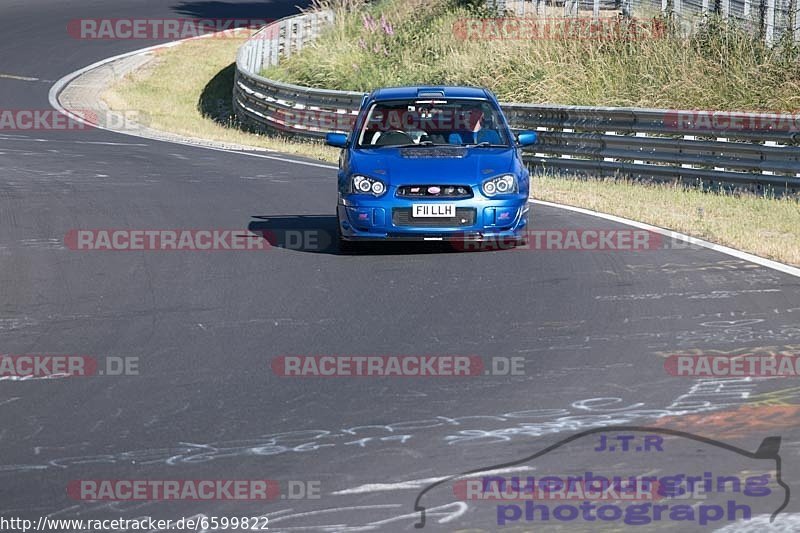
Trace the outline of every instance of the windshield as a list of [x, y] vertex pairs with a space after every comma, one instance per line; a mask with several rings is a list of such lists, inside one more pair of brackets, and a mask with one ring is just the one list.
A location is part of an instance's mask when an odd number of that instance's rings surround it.
[[405, 100], [382, 101], [373, 104], [359, 134], [358, 143], [359, 148], [377, 148], [386, 146], [437, 145], [509, 146], [507, 133], [499, 113], [489, 101], [472, 99], [449, 100], [443, 99], [415, 99]]

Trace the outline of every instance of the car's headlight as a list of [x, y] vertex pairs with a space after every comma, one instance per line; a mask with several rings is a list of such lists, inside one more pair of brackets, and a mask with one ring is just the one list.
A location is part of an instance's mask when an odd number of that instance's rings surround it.
[[351, 177], [351, 187], [350, 189], [352, 193], [369, 194], [376, 196], [380, 196], [386, 192], [386, 187], [384, 183], [375, 179], [360, 175], [355, 175]]
[[482, 189], [485, 195], [490, 197], [498, 195], [517, 193], [518, 191], [517, 182], [514, 176], [510, 174], [505, 174], [507, 175], [498, 176], [485, 181], [482, 185]]

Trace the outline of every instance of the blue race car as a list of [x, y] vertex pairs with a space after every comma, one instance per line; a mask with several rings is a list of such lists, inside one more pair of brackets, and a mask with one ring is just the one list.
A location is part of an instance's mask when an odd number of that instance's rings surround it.
[[537, 133], [528, 131], [513, 135], [495, 96], [488, 89], [467, 87], [401, 87], [379, 89], [365, 97], [351, 134], [328, 133], [326, 143], [342, 149], [339, 165], [337, 219], [341, 249], [350, 249], [355, 242], [369, 240], [453, 240], [478, 241], [501, 239], [524, 243], [528, 218], [529, 173], [521, 158], [520, 147], [536, 143]]

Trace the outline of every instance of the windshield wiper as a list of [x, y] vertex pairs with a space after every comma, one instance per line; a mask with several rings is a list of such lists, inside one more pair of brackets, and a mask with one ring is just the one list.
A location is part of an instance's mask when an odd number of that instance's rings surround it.
[[373, 145], [369, 144], [363, 145], [359, 145], [359, 149], [367, 149], [394, 148], [406, 148], [419, 147], [423, 146], [425, 147], [434, 146], [438, 147], [445, 146], [451, 147], [466, 146], [446, 143], [435, 143], [431, 141], [423, 141], [419, 143], [414, 143], [394, 145], [391, 144], [387, 145]]
[[425, 146], [453, 146], [446, 144], [438, 143], [434, 143], [431, 141], [422, 141], [419, 143], [413, 143], [397, 145], [390, 145], [374, 146], [380, 148], [405, 148]]

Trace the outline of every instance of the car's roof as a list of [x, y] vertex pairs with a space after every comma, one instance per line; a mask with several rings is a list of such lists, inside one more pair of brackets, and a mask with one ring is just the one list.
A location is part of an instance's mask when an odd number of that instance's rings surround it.
[[485, 89], [477, 87], [435, 86], [407, 86], [405, 87], [394, 87], [377, 89], [372, 95], [373, 100], [381, 100], [400, 99], [434, 97], [457, 98], [474, 98], [487, 99], [488, 95]]

